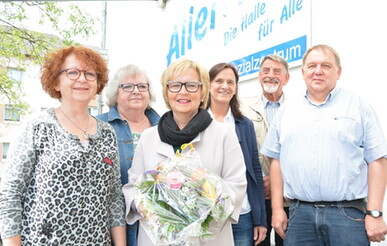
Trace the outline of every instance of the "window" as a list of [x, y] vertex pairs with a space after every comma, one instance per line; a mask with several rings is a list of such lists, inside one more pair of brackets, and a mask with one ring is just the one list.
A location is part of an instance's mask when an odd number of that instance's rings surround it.
[[2, 158], [5, 159], [7, 158], [7, 155], [9, 147], [9, 143], [3, 143], [3, 147]]
[[19, 70], [15, 68], [8, 68], [7, 75], [9, 78], [16, 82], [20, 82], [22, 81], [23, 71], [21, 70]]
[[5, 107], [4, 120], [7, 121], [14, 121], [19, 122], [20, 120], [20, 116], [21, 110], [18, 108], [11, 105], [6, 105]]

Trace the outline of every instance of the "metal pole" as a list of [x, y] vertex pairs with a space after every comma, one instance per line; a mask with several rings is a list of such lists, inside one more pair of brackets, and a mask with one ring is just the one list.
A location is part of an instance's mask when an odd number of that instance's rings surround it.
[[[101, 29], [101, 45], [100, 50], [105, 59], [108, 60], [108, 56], [106, 48], [106, 25], [107, 7], [107, 1], [103, 1], [102, 4], [102, 10]], [[97, 111], [98, 109], [98, 114], [102, 114], [102, 110], [103, 104], [102, 99], [102, 95], [99, 95], [98, 98], [98, 104]]]

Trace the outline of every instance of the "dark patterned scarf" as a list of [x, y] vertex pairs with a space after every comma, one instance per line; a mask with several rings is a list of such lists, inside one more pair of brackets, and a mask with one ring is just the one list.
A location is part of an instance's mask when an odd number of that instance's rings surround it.
[[158, 126], [158, 130], [161, 140], [166, 143], [175, 146], [179, 147], [185, 143], [189, 143], [201, 132], [207, 128], [212, 121], [211, 117], [207, 111], [203, 109], [199, 109], [198, 113], [194, 116], [188, 124], [181, 130], [179, 128], [173, 118], [173, 112], [171, 111], [166, 112], [160, 119]]

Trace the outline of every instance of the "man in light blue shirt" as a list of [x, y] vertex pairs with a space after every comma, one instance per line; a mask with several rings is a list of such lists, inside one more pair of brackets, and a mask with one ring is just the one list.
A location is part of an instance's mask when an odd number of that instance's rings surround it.
[[[241, 102], [241, 110], [245, 116], [249, 118], [254, 124], [256, 138], [259, 150], [263, 143], [270, 125], [279, 108], [285, 102], [285, 96], [283, 89], [290, 79], [288, 62], [280, 56], [272, 54], [266, 56], [262, 59], [259, 74], [259, 82], [262, 88], [262, 94], [260, 95], [248, 98], [244, 98]], [[271, 235], [272, 229], [271, 224], [272, 210], [271, 212], [270, 173], [270, 158], [259, 153], [259, 161], [261, 165], [263, 174], [264, 189], [267, 225], [267, 232], [265, 240], [257, 245], [262, 246], [271, 246]], [[275, 232], [275, 246], [283, 246], [283, 239]], [[287, 201], [284, 205], [287, 214], [289, 210], [289, 204]]]
[[[373, 110], [363, 99], [335, 86], [341, 74], [340, 58], [332, 48], [326, 45], [318, 45], [309, 49], [304, 56], [302, 71], [307, 88], [306, 96], [297, 100], [287, 101], [280, 109], [270, 127], [261, 152], [272, 158], [270, 171], [271, 177], [273, 218], [272, 224], [278, 234], [285, 238], [285, 245], [370, 245], [369, 241], [384, 241], [387, 228], [382, 216], [382, 205], [386, 187], [387, 169], [387, 146], [380, 126]], [[283, 197], [291, 200], [289, 223], [283, 208]]]

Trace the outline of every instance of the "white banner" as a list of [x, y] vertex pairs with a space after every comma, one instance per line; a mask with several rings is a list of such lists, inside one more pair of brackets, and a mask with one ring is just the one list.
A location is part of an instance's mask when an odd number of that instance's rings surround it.
[[166, 65], [177, 59], [185, 56], [198, 61], [209, 67], [218, 62], [230, 62], [237, 65], [242, 80], [252, 77], [259, 70], [260, 60], [263, 56], [274, 53], [282, 56], [288, 61], [291, 67], [299, 65], [303, 55], [310, 43], [310, 18], [311, 10], [310, 1], [296, 0], [256, 1], [241, 0], [207, 1], [175, 1], [169, 1], [163, 14], [166, 27], [165, 31], [170, 32], [170, 37], [164, 45], [166, 49], [165, 53]]

